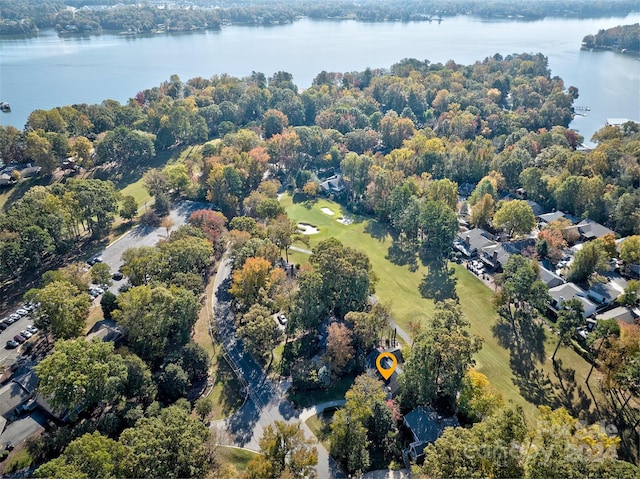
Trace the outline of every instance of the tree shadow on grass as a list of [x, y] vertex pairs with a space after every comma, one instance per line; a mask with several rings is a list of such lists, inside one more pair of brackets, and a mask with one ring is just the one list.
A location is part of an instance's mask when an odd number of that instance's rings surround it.
[[394, 243], [398, 238], [392, 234], [390, 230], [387, 226], [382, 224], [374, 220], [370, 220], [366, 222], [364, 228], [364, 232], [368, 234], [375, 239], [381, 242], [385, 242], [390, 235]]
[[220, 388], [219, 400], [216, 406], [220, 411], [221, 415], [228, 416], [237, 411], [242, 405], [244, 398], [242, 394], [243, 389], [242, 385], [235, 375], [221, 353], [216, 357], [216, 373], [213, 385], [214, 388]]
[[598, 418], [597, 412], [591, 410], [593, 403], [582, 386], [577, 384], [575, 377], [575, 370], [571, 368], [564, 368], [561, 360], [559, 359], [554, 362], [554, 369], [555, 375], [558, 380], [558, 395], [562, 404], [574, 417], [585, 420], [589, 422], [595, 422]]
[[416, 249], [415, 245], [408, 241], [394, 240], [392, 244], [389, 246], [387, 254], [385, 258], [395, 265], [402, 266], [407, 266], [411, 272], [416, 272], [419, 266], [418, 263]]
[[447, 269], [447, 262], [433, 261], [428, 264], [428, 272], [423, 278], [419, 286], [420, 293], [424, 298], [431, 299], [435, 301], [443, 301], [447, 299], [458, 299], [456, 291], [456, 286], [457, 280], [454, 269]]

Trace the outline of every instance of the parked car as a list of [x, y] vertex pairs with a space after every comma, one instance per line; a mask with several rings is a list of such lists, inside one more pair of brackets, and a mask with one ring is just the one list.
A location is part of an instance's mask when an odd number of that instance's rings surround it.
[[0, 323], [0, 331], [5, 331], [3, 330], [7, 329], [8, 325], [3, 321], [1, 322]]
[[16, 334], [13, 339], [20, 344], [25, 343], [27, 339], [21, 335], [20, 334]]
[[27, 330], [22, 330], [21, 332], [20, 330], [20, 335], [26, 339], [32, 338], [33, 334]]
[[28, 325], [30, 326], [27, 326], [26, 330], [33, 334], [34, 334], [38, 332], [38, 328], [32, 325]]
[[16, 314], [19, 314], [21, 316], [25, 316], [29, 314], [29, 313], [30, 312], [23, 308], [19, 308], [21, 309], [16, 310]]
[[22, 404], [14, 409], [15, 414], [18, 415], [32, 411], [37, 407], [37, 402], [35, 398], [29, 399], [26, 403]]
[[5, 324], [9, 325], [14, 323], [18, 319], [11, 316], [4, 318], [4, 320]]
[[112, 275], [112, 279], [116, 281], [119, 281], [123, 279], [123, 275], [120, 271], [116, 272]]
[[17, 313], [14, 313], [9, 316], [9, 317], [15, 320], [15, 321], [19, 320], [22, 316], [21, 315]]
[[283, 314], [279, 314], [277, 318], [279, 323], [284, 326], [285, 325], [287, 324], [287, 319], [285, 315]]
[[18, 347], [19, 345], [19, 343], [17, 341], [13, 340], [8, 340], [6, 343], [6, 349], [14, 349]]

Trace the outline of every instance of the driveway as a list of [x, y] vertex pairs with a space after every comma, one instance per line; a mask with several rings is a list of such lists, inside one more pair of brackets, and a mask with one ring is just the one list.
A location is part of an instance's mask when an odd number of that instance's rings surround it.
[[0, 435], [0, 444], [12, 443], [15, 447], [34, 434], [45, 429], [47, 423], [45, 414], [37, 410], [30, 414], [10, 423]]
[[[236, 337], [234, 320], [228, 299], [229, 278], [231, 271], [231, 262], [225, 254], [219, 266], [214, 283], [213, 307], [218, 339], [223, 345], [234, 368], [246, 383], [248, 397], [243, 407], [230, 417], [223, 421], [219, 421], [213, 424], [223, 430], [221, 442], [257, 451], [259, 451], [259, 440], [265, 427], [277, 421], [292, 422], [301, 421], [301, 427], [307, 437], [315, 437], [304, 421], [304, 416], [309, 417], [309, 412], [303, 416], [285, 396], [286, 390], [285, 383], [276, 383], [268, 377], [262, 368], [244, 349], [242, 341]], [[317, 470], [319, 478], [347, 478], [339, 469], [322, 444], [318, 443], [316, 447], [318, 452], [318, 461]]]

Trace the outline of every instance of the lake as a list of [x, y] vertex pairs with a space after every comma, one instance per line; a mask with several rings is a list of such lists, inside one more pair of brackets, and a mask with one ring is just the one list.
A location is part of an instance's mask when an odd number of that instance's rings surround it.
[[360, 71], [366, 68], [388, 67], [402, 59], [409, 57], [443, 63], [451, 59], [461, 64], [469, 64], [497, 53], [541, 52], [548, 57], [552, 74], [563, 78], [567, 87], [571, 85], [578, 87], [580, 96], [574, 104], [591, 108], [585, 117], [577, 116], [571, 125], [587, 139], [612, 116], [640, 120], [640, 60], [612, 52], [580, 51], [581, 38], [600, 29], [640, 21], [640, 14], [632, 14], [625, 18], [579, 19], [547, 19], [532, 22], [510, 21], [491, 21], [465, 16], [446, 18], [440, 23], [417, 22], [363, 23], [352, 21], [322, 21], [303, 19], [292, 24], [266, 27], [246, 26], [228, 26], [219, 31], [178, 34], [164, 34], [141, 37], [110, 35], [83, 37], [59, 37], [55, 31], [43, 31], [37, 37], [0, 39], [0, 100], [9, 101], [14, 111], [0, 115], [0, 123], [23, 128], [30, 111], [77, 103], [98, 103], [107, 98], [125, 102], [138, 91], [155, 86], [177, 73], [183, 81], [196, 76], [209, 77], [215, 74], [228, 73], [235, 76], [246, 76], [256, 71], [270, 75], [277, 71], [291, 72], [298, 87], [307, 88], [320, 71]]

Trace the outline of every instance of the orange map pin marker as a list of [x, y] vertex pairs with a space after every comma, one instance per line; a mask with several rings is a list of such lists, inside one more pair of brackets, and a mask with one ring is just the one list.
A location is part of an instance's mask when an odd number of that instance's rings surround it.
[[[377, 369], [385, 380], [389, 379], [395, 370], [397, 366], [397, 359], [392, 353], [388, 352], [384, 352], [377, 356], [376, 363]], [[382, 361], [387, 358], [391, 361], [391, 366], [387, 368], [383, 367]]]

